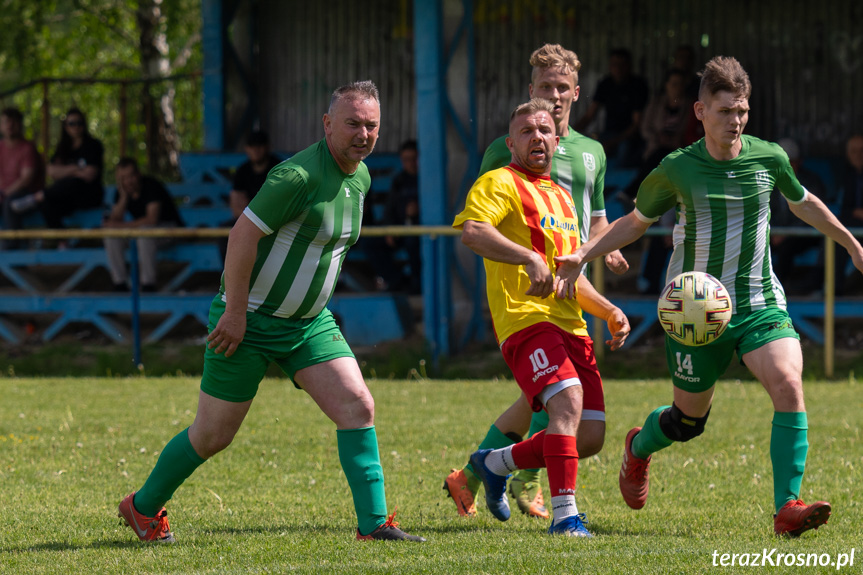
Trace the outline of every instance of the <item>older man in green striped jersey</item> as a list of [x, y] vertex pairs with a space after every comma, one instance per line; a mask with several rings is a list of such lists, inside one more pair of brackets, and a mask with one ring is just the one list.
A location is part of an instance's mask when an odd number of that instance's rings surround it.
[[808, 448], [807, 422], [802, 385], [802, 357], [799, 338], [786, 311], [785, 292], [771, 268], [769, 243], [770, 191], [778, 187], [794, 214], [846, 248], [857, 269], [863, 271], [863, 247], [817, 198], [800, 185], [781, 146], [742, 134], [748, 120], [751, 85], [747, 74], [735, 58], [719, 56], [706, 64], [694, 113], [704, 126], [705, 138], [667, 156], [639, 187], [635, 210], [609, 227], [606, 234], [585, 244], [572, 255], [561, 257], [556, 286], [558, 296], [568, 292], [583, 262], [633, 242], [668, 209], [676, 206], [677, 220], [673, 233], [674, 249], [669, 266], [669, 277], [691, 270], [707, 272], [720, 279], [733, 299], [734, 314], [727, 330], [717, 341], [702, 347], [685, 347], [666, 337], [667, 360], [674, 386], [673, 405], [660, 407], [650, 414], [643, 426], [631, 429], [626, 438], [619, 483], [625, 502], [636, 510], [645, 504], [648, 493], [648, 465], [652, 454], [676, 442], [685, 442], [701, 434], [708, 419], [716, 380], [722, 375], [735, 353], [767, 390], [774, 407], [770, 451], [774, 474], [775, 534], [795, 537], [828, 521], [831, 505], [822, 500], [808, 505], [799, 499]]
[[372, 152], [380, 130], [379, 92], [371, 81], [347, 84], [334, 92], [323, 120], [325, 138], [272, 169], [262, 187], [230, 232], [221, 287], [210, 309], [210, 327], [197, 413], [193, 424], [173, 438], [165, 447], [143, 487], [120, 502], [119, 513], [142, 540], [174, 542], [164, 507], [177, 488], [205, 461], [229, 445], [242, 424], [270, 363], [274, 362], [307, 393], [336, 425], [339, 457], [353, 496], [358, 521], [357, 540], [425, 540], [402, 531], [387, 513], [384, 484], [374, 424], [374, 402], [350, 349], [326, 306], [333, 293], [344, 257], [359, 236], [364, 200], [370, 186], [370, 175], [362, 160]]

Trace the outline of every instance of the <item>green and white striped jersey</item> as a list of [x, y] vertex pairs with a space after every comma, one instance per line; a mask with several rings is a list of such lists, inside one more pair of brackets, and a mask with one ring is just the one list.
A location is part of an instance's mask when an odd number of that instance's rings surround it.
[[[360, 163], [356, 173], [348, 175], [341, 171], [330, 153], [325, 140], [315, 144], [274, 167], [269, 173], [265, 184], [243, 212], [266, 236], [260, 240], [250, 283], [248, 310], [268, 315], [286, 318], [312, 318], [323, 310], [333, 294], [345, 255], [359, 237], [365, 196], [370, 188], [370, 175], [364, 163]], [[224, 301], [225, 286], [223, 274], [220, 292]]]
[[[571, 129], [567, 136], [561, 138], [552, 160], [551, 180], [570, 192], [579, 221], [581, 241], [583, 243], [589, 239], [590, 221], [591, 217], [600, 217], [606, 215], [604, 200], [604, 185], [606, 166], [606, 156], [600, 143]], [[507, 166], [512, 162], [511, 154], [505, 143], [506, 136], [502, 136], [491, 143], [486, 150], [481, 165], [479, 175], [495, 169]]]
[[792, 203], [802, 203], [807, 192], [797, 180], [786, 154], [780, 146], [743, 134], [741, 153], [731, 161], [714, 160], [707, 151], [704, 139], [668, 155], [641, 184], [636, 200], [636, 215], [644, 222], [654, 222], [669, 209], [676, 206], [676, 222], [673, 232], [674, 248], [668, 270], [669, 279], [685, 271], [703, 271], [719, 278], [731, 296], [735, 314], [776, 306], [784, 309], [786, 305], [784, 290], [772, 269], [770, 255], [770, 196], [775, 186]]

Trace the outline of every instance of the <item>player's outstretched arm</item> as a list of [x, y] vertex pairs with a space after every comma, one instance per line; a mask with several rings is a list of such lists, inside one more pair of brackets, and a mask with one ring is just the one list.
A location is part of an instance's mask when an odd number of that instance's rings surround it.
[[489, 260], [516, 265], [523, 265], [531, 283], [530, 288], [526, 291], [526, 295], [544, 298], [552, 294], [553, 288], [553, 276], [545, 258], [536, 252], [514, 242], [506, 237], [490, 223], [471, 220], [467, 220], [464, 224], [462, 236], [462, 242], [480, 256]]
[[224, 352], [226, 357], [230, 357], [244, 338], [246, 327], [246, 314], [248, 303], [250, 279], [257, 253], [257, 244], [264, 234], [246, 215], [241, 215], [230, 233], [226, 255], [225, 272], [225, 286], [226, 308], [213, 331], [207, 337], [208, 347], [218, 354]]
[[556, 296], [562, 298], [572, 298], [574, 294], [574, 286], [580, 274], [581, 266], [585, 263], [628, 245], [641, 237], [653, 221], [644, 221], [636, 215], [637, 209], [625, 216], [616, 220], [603, 230], [595, 237], [577, 249], [573, 254], [555, 257], [558, 266], [554, 282]]
[[860, 243], [845, 227], [817, 196], [807, 193], [803, 201], [796, 204], [789, 202], [790, 211], [799, 218], [835, 241], [847, 250], [856, 268], [863, 274], [863, 247]]
[[582, 310], [594, 316], [606, 320], [612, 339], [605, 342], [613, 352], [623, 346], [631, 329], [626, 314], [596, 290], [589, 280], [584, 276], [579, 276], [577, 286], [577, 301]]
[[[629, 265], [627, 261], [619, 250], [614, 250], [605, 256], [605, 264], [609, 270], [618, 275], [622, 275], [629, 269]], [[605, 216], [591, 217], [590, 236], [589, 240], [597, 237], [609, 224]]]

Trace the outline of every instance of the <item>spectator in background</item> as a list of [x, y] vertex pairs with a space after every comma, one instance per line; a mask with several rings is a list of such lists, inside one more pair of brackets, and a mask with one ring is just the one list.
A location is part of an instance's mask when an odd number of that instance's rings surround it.
[[236, 222], [240, 215], [265, 182], [269, 171], [282, 161], [279, 157], [271, 153], [269, 135], [263, 131], [254, 131], [249, 134], [244, 150], [247, 156], [248, 160], [239, 166], [235, 174], [229, 202], [233, 220], [230, 225]]
[[700, 80], [695, 70], [695, 53], [694, 48], [690, 45], [680, 45], [676, 49], [673, 57], [671, 69], [680, 71], [683, 75], [685, 82], [685, 93], [689, 99], [693, 102], [697, 101], [700, 84]]
[[[41, 159], [34, 144], [23, 137], [23, 116], [18, 108], [8, 107], [0, 112], [0, 162], [0, 200], [3, 216], [3, 227], [7, 229], [17, 229], [21, 228], [19, 216], [10, 209], [11, 200], [36, 192], [41, 189], [44, 184]], [[4, 248], [17, 248], [18, 242], [5, 242]]]
[[609, 159], [618, 158], [622, 167], [638, 166], [643, 143], [639, 131], [643, 112], [649, 97], [648, 85], [644, 79], [632, 73], [632, 56], [629, 50], [622, 48], [617, 48], [610, 51], [609, 74], [600, 81], [587, 111], [576, 124], [575, 130], [584, 133], [586, 128], [593, 122], [602, 107], [605, 112], [605, 126], [597, 138], [603, 145]]
[[[266, 180], [270, 170], [281, 162], [281, 158], [271, 153], [268, 133], [259, 130], [250, 132], [244, 148], [247, 157], [247, 161], [240, 165], [235, 172], [233, 184], [229, 198], [229, 205], [231, 212], [231, 219], [222, 223], [222, 227], [232, 227], [252, 199], [258, 192]], [[227, 248], [227, 237], [219, 241], [219, 249], [224, 262]]]
[[49, 228], [63, 228], [62, 218], [77, 210], [98, 207], [103, 204], [104, 192], [102, 181], [104, 160], [104, 148], [99, 140], [90, 135], [83, 112], [76, 108], [70, 108], [65, 117], [60, 141], [48, 167], [48, 176], [53, 180], [53, 184], [47, 188], [11, 201], [11, 209], [18, 214], [40, 209]]
[[[863, 227], [863, 134], [858, 133], [851, 136], [846, 143], [846, 162], [840, 182], [841, 198], [839, 219], [847, 228], [858, 228]], [[839, 296], [845, 293], [845, 271], [848, 261], [848, 255], [843, 249], [836, 249], [836, 292]]]
[[[117, 185], [117, 190], [113, 206], [102, 226], [106, 228], [132, 228], [181, 227], [183, 223], [172, 197], [164, 185], [154, 178], [141, 175], [136, 160], [126, 157], [118, 162], [115, 173]], [[137, 246], [141, 288], [145, 292], [156, 292], [157, 272], [157, 249], [170, 242], [170, 238], [142, 238], [136, 240]], [[125, 252], [129, 241], [125, 238], [105, 238], [104, 242], [114, 291], [127, 291], [129, 287], [125, 258]], [[131, 219], [126, 219], [127, 213]]]
[[[802, 273], [795, 270], [794, 259], [799, 254], [813, 248], [820, 249], [824, 246], [822, 238], [809, 236], [783, 236], [771, 232], [771, 252], [774, 271], [789, 293], [794, 292], [805, 294], [820, 289], [824, 280], [821, 274]], [[803, 187], [825, 201], [829, 198], [825, 185], [820, 177], [814, 172], [802, 166], [802, 158], [799, 145], [794, 139], [784, 138], [777, 142], [788, 155], [792, 169]], [[778, 192], [771, 195], [771, 228], [790, 227], [804, 229], [809, 227], [791, 212], [787, 203]]]
[[[380, 258], [375, 257], [373, 262], [378, 278], [378, 288], [405, 291], [411, 294], [419, 294], [421, 290], [420, 238], [416, 236], [385, 236], [380, 247]], [[382, 225], [419, 225], [418, 170], [418, 148], [415, 140], [409, 140], [400, 145], [399, 154], [402, 169], [393, 179], [385, 207]], [[407, 265], [397, 261], [397, 252], [403, 248], [408, 256]]]

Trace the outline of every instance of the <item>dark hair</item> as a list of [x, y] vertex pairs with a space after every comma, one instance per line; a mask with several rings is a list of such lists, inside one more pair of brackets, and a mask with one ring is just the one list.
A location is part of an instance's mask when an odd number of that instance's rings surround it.
[[399, 153], [406, 150], [410, 150], [417, 151], [418, 149], [417, 140], [410, 139], [402, 143], [399, 149]]
[[[63, 128], [61, 135], [56, 151], [55, 155], [64, 160], [70, 156], [73, 148], [72, 138], [68, 134]], [[83, 138], [85, 141], [91, 139], [88, 129], [86, 117], [82, 111], [76, 107], [68, 109], [63, 120], [64, 128], [70, 116], [76, 115], [81, 117], [83, 124]]]
[[270, 142], [268, 133], [261, 130], [253, 131], [248, 135], [246, 145], [249, 146], [268, 146]]
[[12, 107], [8, 107], [3, 109], [0, 115], [4, 116], [10, 119], [19, 123], [23, 123], [23, 116], [21, 112], [18, 108]]
[[134, 168], [136, 172], [140, 172], [138, 162], [132, 157], [125, 156], [120, 158], [116, 165], [116, 169], [126, 168], [130, 166]]

